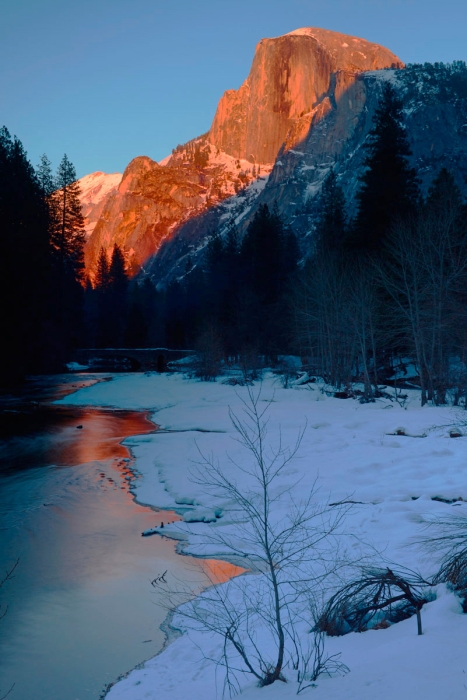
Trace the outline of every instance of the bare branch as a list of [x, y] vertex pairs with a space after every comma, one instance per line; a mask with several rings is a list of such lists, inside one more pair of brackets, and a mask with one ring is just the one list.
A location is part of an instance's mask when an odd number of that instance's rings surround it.
[[199, 458], [192, 472], [192, 480], [214, 496], [228, 502], [235, 525], [234, 529], [220, 522], [201, 535], [201, 541], [215, 547], [220, 556], [228, 559], [241, 555], [257, 573], [235, 578], [221, 585], [214, 585], [192, 601], [193, 592], [183, 587], [174, 588], [164, 575], [153, 580], [153, 585], [164, 590], [177, 619], [184, 620], [189, 629], [217, 634], [223, 639], [221, 657], [215, 662], [225, 670], [224, 692], [232, 693], [239, 686], [235, 674], [241, 672], [253, 676], [262, 686], [284, 679], [283, 671], [289, 664], [302, 671], [302, 680], [309, 676], [308, 666], [312, 658], [312, 678], [329, 669], [331, 662], [324, 658], [322, 650], [324, 638], [306, 655], [302, 654], [296, 626], [308, 619], [307, 626], [311, 627], [310, 598], [322, 588], [327, 577], [342, 567], [347, 558], [338, 541], [344, 518], [351, 505], [333, 506], [316, 503], [317, 481], [312, 482], [301, 501], [295, 499], [292, 492], [298, 483], [283, 483], [284, 470], [298, 454], [306, 427], [299, 428], [293, 445], [285, 444], [280, 430], [276, 433], [274, 442], [268, 438], [268, 412], [272, 401], [260, 402], [261, 392], [247, 386], [246, 397], [240, 396], [244, 413], [229, 412], [237, 443], [243, 448], [246, 459], [227, 456], [226, 469], [213, 454], [204, 454], [197, 445]]

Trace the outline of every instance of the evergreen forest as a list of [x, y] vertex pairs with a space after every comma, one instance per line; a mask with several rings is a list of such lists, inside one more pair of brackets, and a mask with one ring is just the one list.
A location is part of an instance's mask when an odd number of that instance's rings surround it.
[[3, 382], [17, 380], [29, 373], [60, 371], [75, 348], [160, 347], [195, 350], [200, 361], [197, 372], [202, 379], [214, 379], [226, 365], [236, 363], [253, 373], [259, 365], [278, 366], [290, 355], [300, 356], [310, 375], [319, 376], [343, 395], [351, 395], [357, 383], [362, 400], [373, 400], [389, 381], [409, 382], [410, 376], [421, 390], [422, 402], [467, 404], [467, 207], [452, 173], [445, 169], [436, 174], [427, 195], [422, 196], [416, 172], [410, 167], [410, 144], [404, 126], [401, 101], [388, 81], [365, 146], [366, 157], [356, 197], [356, 215], [350, 218], [338, 175], [330, 171], [322, 186], [318, 213], [309, 233], [307, 250], [301, 249], [291, 225], [282, 219], [276, 207], [260, 206], [242, 236], [232, 220], [224, 231], [213, 231], [202, 256], [187, 261], [185, 274], [162, 289], [141, 274], [130, 278], [125, 252], [116, 244], [110, 256], [102, 249], [94, 277], [88, 280], [84, 273], [84, 225], [75, 170], [66, 155], [54, 174], [46, 155], [36, 168], [31, 167], [21, 142], [4, 128], [0, 132], [0, 215], [3, 245], [1, 284], [8, 303], [2, 306], [5, 354], [1, 372]]

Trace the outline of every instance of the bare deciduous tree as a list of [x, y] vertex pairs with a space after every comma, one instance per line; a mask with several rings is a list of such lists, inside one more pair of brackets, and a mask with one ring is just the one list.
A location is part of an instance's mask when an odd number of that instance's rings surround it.
[[384, 260], [376, 264], [379, 277], [385, 291], [391, 299], [386, 320], [391, 325], [394, 337], [404, 341], [406, 346], [413, 355], [419, 373], [422, 405], [430, 401], [436, 404], [446, 403], [446, 393], [451, 383], [450, 370], [450, 361], [455, 356], [462, 359], [464, 335], [458, 331], [464, 328], [466, 314], [458, 292], [465, 285], [467, 270], [467, 240], [458, 227], [459, 207], [448, 204], [438, 209], [427, 207], [416, 218], [398, 222], [394, 227]]
[[285, 679], [283, 672], [286, 667], [297, 670], [301, 689], [306, 681], [313, 682], [320, 673], [340, 669], [336, 658], [326, 658], [323, 653], [324, 638], [318, 636], [306, 650], [302, 647], [300, 636], [313, 627], [311, 610], [320, 596], [325, 579], [343, 565], [344, 557], [339, 539], [341, 526], [349, 505], [333, 507], [316, 503], [316, 482], [305, 490], [299, 502], [293, 494], [296, 487], [286, 475], [287, 468], [297, 455], [304, 433], [302, 429], [291, 447], [284, 445], [279, 431], [275, 441], [268, 436], [266, 411], [271, 407], [269, 401], [263, 406], [260, 393], [247, 386], [247, 398], [243, 401], [243, 415], [229, 411], [237, 441], [243, 449], [242, 460], [230, 458], [227, 467], [211, 456], [202, 455], [193, 474], [194, 480], [208, 492], [229, 503], [229, 528], [223, 528], [221, 520], [200, 538], [221, 557], [235, 561], [240, 558], [253, 568], [254, 574], [236, 578], [221, 586], [213, 586], [200, 596], [186, 603], [192, 592], [177, 590], [169, 583], [165, 587], [172, 608], [196, 630], [208, 631], [222, 637], [223, 655], [215, 661], [225, 669], [225, 689], [232, 693], [239, 690], [238, 673], [250, 674], [263, 686]]
[[342, 259], [328, 251], [323, 251], [306, 265], [295, 288], [295, 334], [303, 355], [309, 356], [324, 380], [337, 388], [346, 386], [350, 383], [356, 355], [356, 341], [350, 318], [348, 271]]
[[313, 687], [320, 676], [323, 675], [333, 676], [338, 675], [345, 675], [350, 669], [340, 661], [341, 653], [330, 655], [325, 654], [325, 633], [319, 630], [316, 626], [308, 636], [306, 647], [300, 646], [299, 651], [299, 662], [297, 672], [297, 678], [298, 684], [297, 695], [308, 688]]

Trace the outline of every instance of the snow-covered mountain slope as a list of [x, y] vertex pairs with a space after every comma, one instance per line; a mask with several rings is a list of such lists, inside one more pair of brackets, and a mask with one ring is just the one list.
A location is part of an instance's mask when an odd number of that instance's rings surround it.
[[109, 174], [98, 171], [85, 176], [78, 181], [81, 191], [80, 199], [82, 206], [84, 216], [86, 220], [86, 232], [88, 236], [91, 234], [100, 216], [103, 203], [107, 196], [115, 191], [121, 181], [122, 173], [115, 173]]
[[232, 223], [240, 230], [245, 226], [269, 180], [271, 170], [271, 166], [263, 166], [257, 179], [252, 179], [244, 185], [238, 194], [233, 194], [207, 208], [198, 216], [188, 217], [177, 226], [172, 236], [167, 236], [162, 242], [156, 254], [150, 257], [142, 267], [142, 274], [149, 275], [156, 284], [164, 286], [174, 278], [185, 274], [188, 257], [196, 265], [202, 258], [206, 246], [213, 231], [219, 231], [224, 234]]
[[350, 215], [355, 212], [355, 197], [366, 154], [364, 143], [373, 124], [373, 117], [386, 82], [391, 82], [403, 104], [404, 119], [412, 155], [410, 160], [417, 173], [422, 190], [425, 194], [440, 169], [444, 167], [451, 172], [462, 191], [467, 195], [467, 67], [462, 61], [451, 66], [435, 65], [409, 66], [401, 70], [372, 71], [364, 73], [336, 100], [334, 106], [329, 105], [326, 116], [315, 124], [301, 145], [279, 155], [268, 183], [257, 203], [277, 204], [282, 214], [298, 233], [303, 235], [312, 229], [317, 195], [327, 174], [333, 168], [344, 191]]
[[[433, 179], [443, 166], [452, 172], [461, 191], [467, 194], [467, 67], [461, 62], [451, 66], [412, 66], [399, 70], [371, 71], [359, 74], [344, 91], [332, 90], [315, 109], [312, 123], [302, 142], [282, 149], [264, 186], [241, 194], [228, 201], [228, 206], [235, 214], [240, 232], [244, 231], [259, 205], [276, 206], [286, 222], [292, 226], [301, 243], [303, 254], [309, 249], [322, 184], [332, 167], [344, 191], [350, 216], [354, 213], [355, 197], [366, 153], [363, 146], [373, 123], [373, 118], [386, 80], [391, 82], [402, 100], [406, 126], [412, 152], [411, 163], [416, 170], [425, 194]], [[195, 220], [188, 221], [179, 227], [176, 233], [144, 267], [155, 281], [165, 281], [184, 273], [186, 257], [190, 256], [195, 264], [198, 255], [211, 231], [226, 229], [225, 204], [211, 210]]]

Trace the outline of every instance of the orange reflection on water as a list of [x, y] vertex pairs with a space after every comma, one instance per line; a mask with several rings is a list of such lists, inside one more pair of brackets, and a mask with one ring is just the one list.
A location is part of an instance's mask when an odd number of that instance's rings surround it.
[[202, 564], [202, 569], [212, 584], [219, 584], [245, 573], [246, 569], [227, 562], [213, 559], [205, 559]]
[[[65, 441], [51, 447], [50, 460], [58, 466], [82, 465], [98, 462], [95, 480], [107, 494], [104, 510], [101, 506], [87, 510], [85, 518], [71, 515], [68, 529], [76, 534], [86, 535], [107, 528], [120, 534], [115, 540], [120, 542], [122, 535], [121, 528], [128, 527], [131, 537], [135, 514], [139, 514], [139, 536], [142, 531], [163, 525], [167, 525], [184, 518], [173, 511], [160, 510], [143, 505], [135, 501], [129, 489], [130, 479], [133, 475], [131, 454], [127, 447], [121, 443], [124, 438], [153, 432], [157, 428], [144, 413], [96, 408], [66, 410], [60, 415]], [[196, 560], [198, 569], [209, 581], [203, 585], [220, 584], [244, 573], [246, 569], [227, 562], [214, 559]], [[123, 508], [121, 500], [122, 492], [130, 498], [132, 504]], [[144, 546], [157, 548], [156, 539], [144, 542]], [[69, 514], [60, 510], [60, 516], [68, 518]]]
[[101, 409], [87, 410], [82, 411], [78, 417], [73, 417], [69, 425], [76, 431], [67, 445], [67, 464], [83, 464], [93, 461], [103, 461], [118, 457], [123, 458], [129, 458], [128, 449], [120, 443], [126, 437], [134, 435], [147, 434], [155, 429], [155, 425], [143, 414], [121, 411], [106, 411]]

